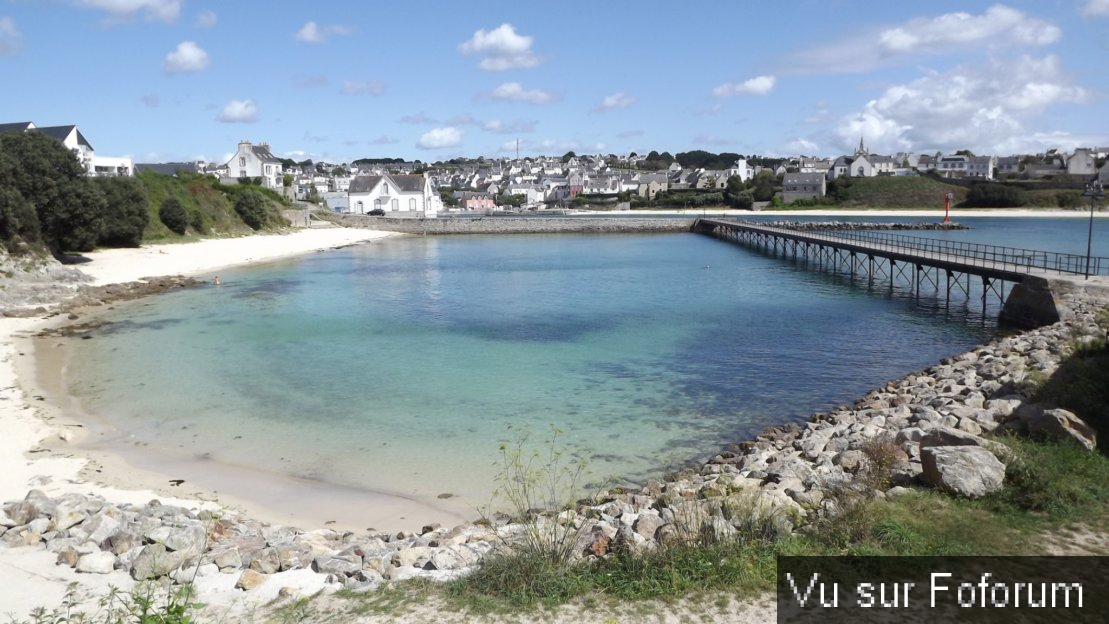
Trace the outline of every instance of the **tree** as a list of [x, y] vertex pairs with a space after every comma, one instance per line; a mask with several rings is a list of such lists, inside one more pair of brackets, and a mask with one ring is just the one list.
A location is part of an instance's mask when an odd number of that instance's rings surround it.
[[14, 188], [0, 186], [0, 243], [7, 243], [7, 247], [12, 251], [12, 243], [19, 241], [33, 243], [40, 241], [40, 231], [38, 218], [33, 205], [29, 202]]
[[1027, 202], [1023, 192], [1019, 189], [996, 183], [979, 183], [971, 186], [967, 194], [964, 205], [968, 207], [1017, 207], [1022, 206]]
[[287, 188], [291, 187], [294, 180], [294, 177], [290, 174], [283, 174], [282, 180], [283, 188]]
[[965, 149], [955, 151], [955, 155], [959, 155], [973, 158], [976, 155], [972, 151]]
[[[39, 225], [41, 241], [56, 257], [67, 251], [87, 251], [94, 247], [99, 236], [104, 200], [103, 195], [92, 188], [85, 177], [85, 171], [75, 155], [61, 143], [40, 133], [32, 131], [19, 133], [3, 133], [0, 139], [0, 187], [14, 190], [26, 201], [32, 202]], [[13, 194], [8, 193], [8, 202], [18, 202]]]
[[180, 235], [185, 235], [188, 224], [188, 216], [185, 209], [177, 198], [170, 196], [165, 199], [159, 209], [159, 218], [164, 225], [172, 231]]
[[574, 151], [569, 151], [561, 157], [561, 163], [568, 163], [572, 159], [577, 157]]
[[235, 203], [234, 208], [236, 212], [246, 225], [255, 230], [263, 229], [267, 225], [268, 219], [266, 200], [265, 196], [261, 193], [253, 189], [249, 189], [240, 193]]
[[138, 247], [141, 243], [144, 230], [150, 221], [146, 190], [141, 181], [132, 177], [107, 177], [91, 179], [92, 184], [103, 194], [106, 201], [98, 243], [105, 246]]
[[771, 171], [763, 170], [755, 178], [753, 186], [753, 197], [754, 201], [769, 201], [773, 198], [776, 188], [776, 177]]

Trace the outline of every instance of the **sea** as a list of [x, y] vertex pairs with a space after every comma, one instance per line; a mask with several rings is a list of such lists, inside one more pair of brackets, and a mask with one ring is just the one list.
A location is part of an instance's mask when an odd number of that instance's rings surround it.
[[[855, 400], [871, 389], [989, 340], [997, 330], [995, 310], [945, 301], [776, 258], [705, 236], [682, 233], [398, 237], [220, 273], [221, 282], [120, 304], [103, 316], [110, 323], [71, 344], [65, 385], [84, 410], [115, 431], [120, 445], [138, 445], [167, 457], [230, 466], [429, 502], [448, 495], [461, 505], [482, 505], [501, 483], [506, 452], [542, 468], [551, 448], [586, 465], [589, 484], [638, 483], [711, 456], [769, 426], [786, 424]], [[1083, 219], [962, 218], [970, 230], [908, 234], [1061, 252], [1086, 253], [1087, 223]], [[1109, 257], [1109, 222], [1097, 220], [1093, 253]]]

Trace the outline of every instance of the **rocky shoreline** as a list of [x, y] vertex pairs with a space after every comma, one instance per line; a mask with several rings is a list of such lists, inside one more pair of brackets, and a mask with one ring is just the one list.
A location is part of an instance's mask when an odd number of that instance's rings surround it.
[[[530, 518], [547, 530], [572, 534], [580, 557], [603, 556], [614, 549], [649, 550], [666, 541], [696, 536], [722, 540], [757, 526], [762, 533], [785, 534], [837, 513], [845, 495], [872, 497], [895, 496], [912, 488], [939, 488], [959, 496], [978, 497], [1001, 487], [1008, 448], [981, 436], [1000, 427], [1070, 438], [1092, 449], [1094, 432], [1071, 413], [1030, 402], [1034, 379], [1050, 376], [1077, 343], [1106, 337], [1106, 329], [1095, 316], [1104, 303], [1082, 295], [1067, 295], [1073, 319], [994, 341], [873, 390], [853, 406], [814, 415], [809, 422], [770, 429], [753, 439], [730, 447], [702, 465], [641, 486], [606, 492], [567, 511]], [[165, 505], [155, 499], [144, 505], [116, 505], [100, 497], [71, 494], [51, 499], [35, 489], [22, 500], [5, 503], [0, 512], [0, 544], [7, 548], [36, 547], [57, 554], [57, 563], [91, 574], [125, 570], [136, 580], [165, 579], [182, 583], [217, 575], [237, 575], [235, 586], [247, 591], [282, 571], [310, 569], [321, 575], [327, 588], [372, 589], [389, 580], [417, 578], [445, 581], [470, 572], [486, 555], [524, 533], [523, 519], [499, 514], [491, 521], [466, 524], [449, 529], [430, 524], [413, 533], [356, 533], [322, 529], [306, 531], [263, 523], [228, 512], [216, 513]], [[107, 290], [92, 295], [130, 296], [142, 289]]]

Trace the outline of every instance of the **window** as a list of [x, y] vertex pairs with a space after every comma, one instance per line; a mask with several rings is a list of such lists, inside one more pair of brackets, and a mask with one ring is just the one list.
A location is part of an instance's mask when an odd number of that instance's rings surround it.
[[394, 211], [398, 211], [399, 209], [399, 200], [397, 199], [393, 199], [391, 203], [391, 210]]
[[383, 183], [382, 185], [382, 189], [381, 194], [384, 195], [389, 195], [389, 187], [387, 183]]
[[245, 156], [239, 158], [239, 163], [240, 167], [245, 167], [246, 165], [246, 160]]
[[414, 211], [418, 210], [417, 209], [417, 203], [415, 198], [411, 198], [409, 204], [409, 210]]
[[271, 167], [270, 165], [266, 165], [265, 168], [265, 173], [266, 175], [270, 175], [271, 173]]

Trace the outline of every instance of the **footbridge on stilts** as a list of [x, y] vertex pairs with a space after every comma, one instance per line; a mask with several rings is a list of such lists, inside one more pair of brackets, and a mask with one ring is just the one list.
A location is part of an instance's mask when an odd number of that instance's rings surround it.
[[871, 287], [876, 281], [888, 283], [889, 289], [908, 288], [914, 296], [929, 295], [950, 306], [953, 297], [966, 302], [980, 299], [983, 316], [990, 308], [998, 310], [1002, 323], [1020, 326], [1033, 326], [1056, 321], [1050, 301], [1032, 302], [1031, 308], [1048, 307], [1047, 313], [1007, 305], [1007, 296], [1019, 285], [1034, 282], [1041, 285], [1058, 279], [1109, 274], [1109, 258], [1070, 254], [871, 231], [847, 230], [805, 231], [746, 222], [717, 219], [697, 219], [692, 231], [735, 243], [770, 255], [791, 258], [820, 270], [846, 274], [853, 278], [864, 278]]

